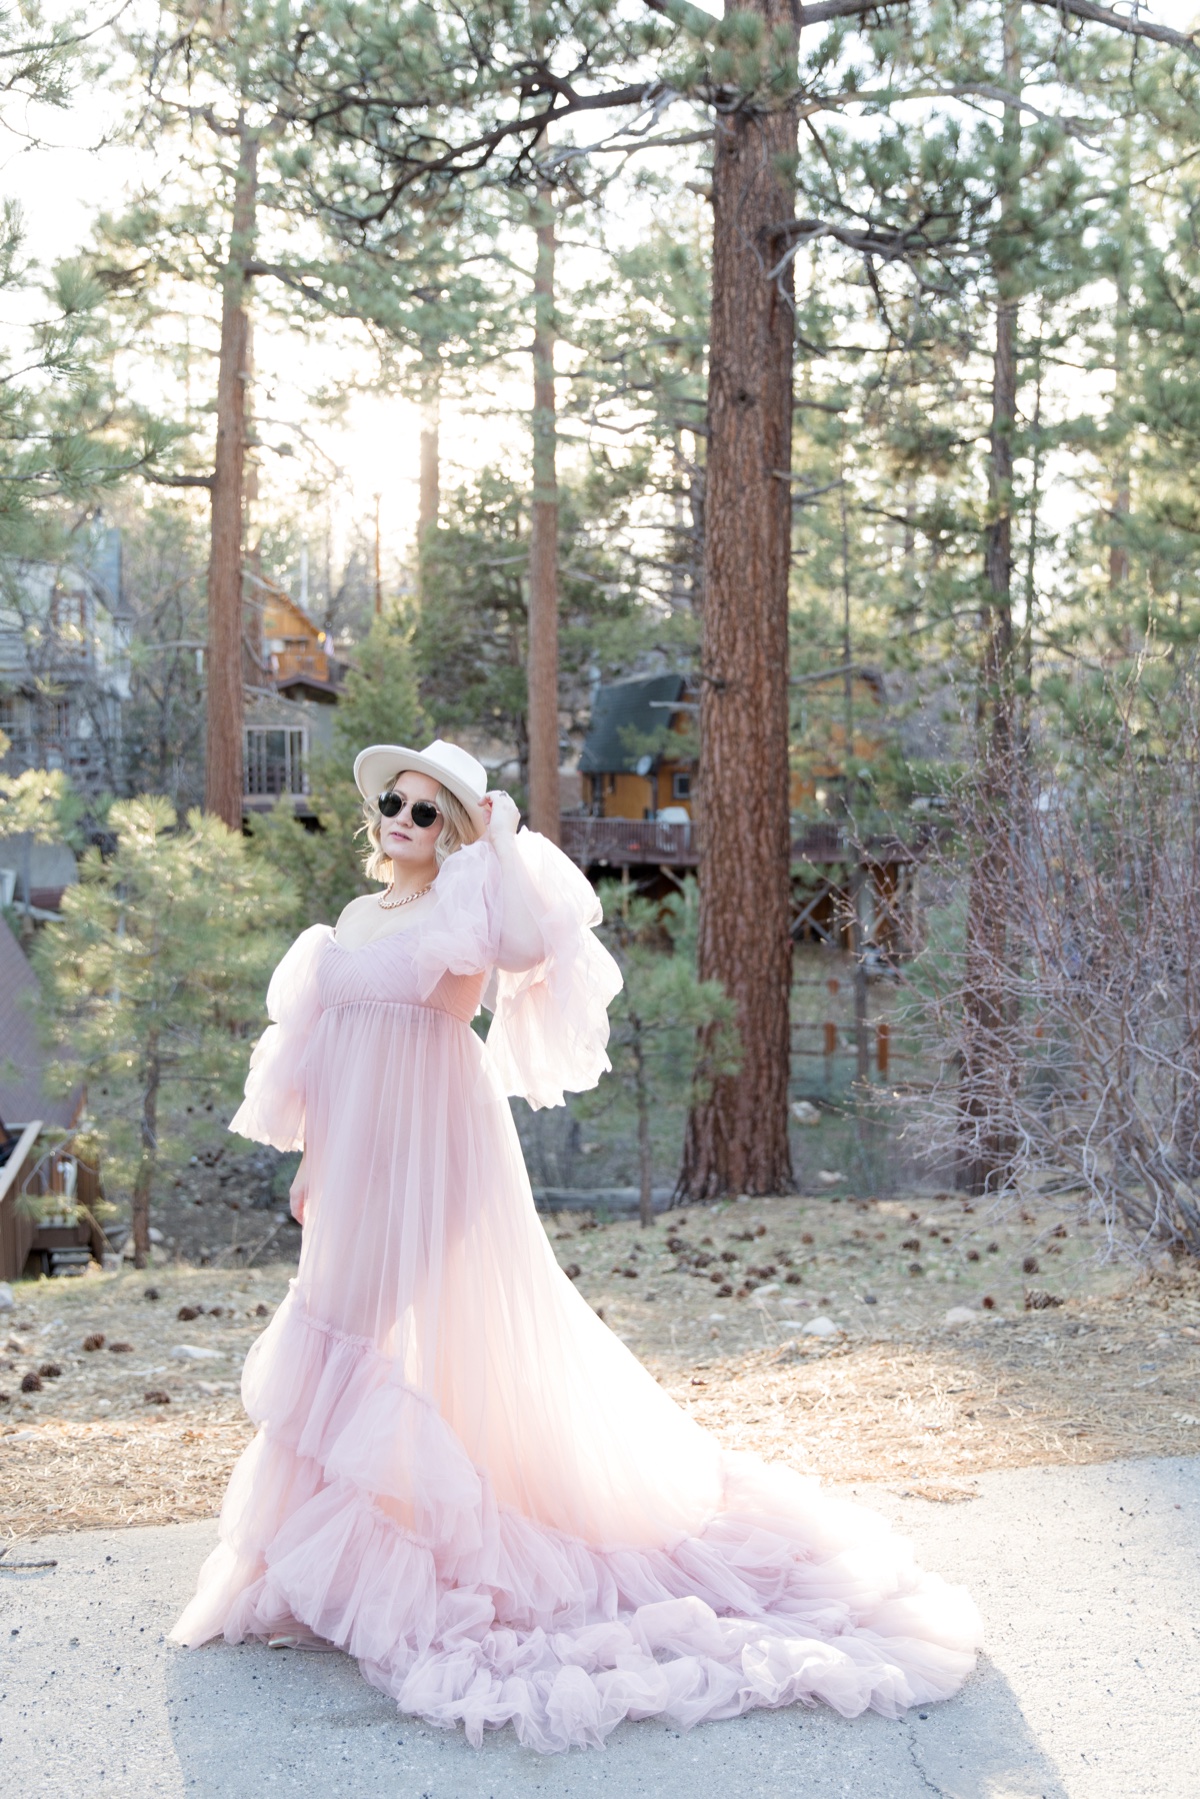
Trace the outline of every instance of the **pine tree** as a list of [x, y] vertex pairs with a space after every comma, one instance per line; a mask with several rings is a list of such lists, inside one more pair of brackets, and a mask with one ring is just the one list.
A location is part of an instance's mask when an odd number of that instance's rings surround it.
[[600, 889], [606, 919], [601, 933], [621, 968], [625, 985], [610, 1009], [609, 1055], [614, 1068], [594, 1100], [584, 1103], [585, 1114], [611, 1104], [611, 1086], [618, 1085], [633, 1103], [638, 1149], [640, 1223], [646, 1228], [653, 1223], [653, 1116], [665, 1107], [691, 1106], [704, 1100], [716, 1080], [736, 1073], [740, 1056], [734, 1005], [718, 981], [699, 979], [695, 965], [696, 887], [690, 881], [683, 893], [670, 896], [665, 902], [650, 902], [613, 883]]
[[117, 841], [110, 857], [91, 848], [80, 863], [80, 881], [64, 894], [61, 921], [43, 929], [34, 950], [51, 1042], [58, 1054], [48, 1077], [67, 1090], [82, 1082], [87, 1096], [80, 1130], [98, 1145], [109, 1198], [129, 1198], [136, 1266], [146, 1263], [153, 1200], [158, 1184], [213, 1127], [213, 1119], [232, 1112], [244, 1079], [250, 1040], [261, 1027], [262, 992], [282, 945], [278, 929], [289, 898], [277, 875], [248, 854], [244, 840], [210, 815], [193, 812], [182, 828], [167, 800], [149, 797], [113, 805], [108, 821]]

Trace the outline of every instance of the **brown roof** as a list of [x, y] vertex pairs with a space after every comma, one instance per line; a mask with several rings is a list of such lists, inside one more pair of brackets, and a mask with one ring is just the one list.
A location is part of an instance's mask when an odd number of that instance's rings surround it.
[[0, 1117], [8, 1127], [38, 1119], [67, 1128], [72, 1124], [78, 1111], [79, 1094], [61, 1098], [48, 1097], [43, 1088], [43, 1076], [48, 1057], [39, 1040], [36, 1007], [37, 981], [28, 960], [5, 920], [0, 916]]

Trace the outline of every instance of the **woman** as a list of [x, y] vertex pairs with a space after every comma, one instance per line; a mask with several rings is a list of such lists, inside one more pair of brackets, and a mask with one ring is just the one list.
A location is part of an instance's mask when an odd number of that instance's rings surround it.
[[[246, 1360], [242, 1395], [259, 1431], [235, 1468], [221, 1513], [221, 1539], [173, 1636], [191, 1647], [212, 1637], [339, 1645], [406, 1711], [469, 1735], [511, 1722], [522, 1741], [544, 1751], [601, 1742], [621, 1719], [661, 1714], [681, 1725], [816, 1698], [851, 1716], [870, 1706], [886, 1714], [954, 1692], [969, 1672], [979, 1624], [967, 1595], [920, 1571], [881, 1518], [823, 1495], [814, 1481], [721, 1448], [661, 1390], [559, 1271], [535, 1211], [505, 1094], [545, 1106], [595, 1084], [606, 1067], [607, 1007], [621, 981], [593, 930], [601, 911], [584, 877], [543, 837], [521, 830], [511, 798], [487, 793], [484, 768], [459, 747], [437, 740], [422, 751], [377, 744], [355, 760], [373, 851], [367, 870], [388, 887], [350, 903], [336, 926], [307, 929], [279, 965], [267, 996], [272, 1023], [255, 1050], [235, 1132], [304, 1155], [292, 1194], [304, 1245], [290, 1293]], [[485, 1046], [469, 1025], [482, 1000], [494, 1012]]]

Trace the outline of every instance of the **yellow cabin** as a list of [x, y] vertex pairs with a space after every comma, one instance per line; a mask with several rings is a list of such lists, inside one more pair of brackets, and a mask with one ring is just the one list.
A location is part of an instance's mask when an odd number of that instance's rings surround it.
[[680, 824], [694, 817], [694, 728], [698, 702], [679, 673], [631, 678], [598, 688], [593, 705], [591, 725], [580, 756], [584, 813], [596, 818], [653, 819], [668, 811]]
[[325, 632], [319, 629], [296, 602], [283, 590], [268, 583], [262, 583], [262, 659], [277, 692], [290, 697], [332, 701], [336, 696], [334, 667]]

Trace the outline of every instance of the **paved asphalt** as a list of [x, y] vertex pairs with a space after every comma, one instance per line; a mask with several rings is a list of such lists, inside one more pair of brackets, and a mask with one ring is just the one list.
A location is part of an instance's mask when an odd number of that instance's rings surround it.
[[255, 1645], [179, 1652], [164, 1642], [215, 1532], [211, 1524], [51, 1536], [15, 1547], [11, 1561], [57, 1556], [55, 1570], [0, 1572], [0, 1794], [21, 1799], [286, 1799], [777, 1799], [1200, 1799], [1200, 1458], [991, 1473], [978, 1479], [978, 1499], [953, 1506], [856, 1488], [909, 1531], [927, 1563], [972, 1587], [987, 1620], [988, 1656], [960, 1698], [899, 1723], [793, 1708], [680, 1732], [652, 1721], [619, 1727], [606, 1749], [545, 1758], [521, 1748], [506, 1730], [473, 1752], [461, 1737], [403, 1718], [341, 1655], [270, 1651]]

